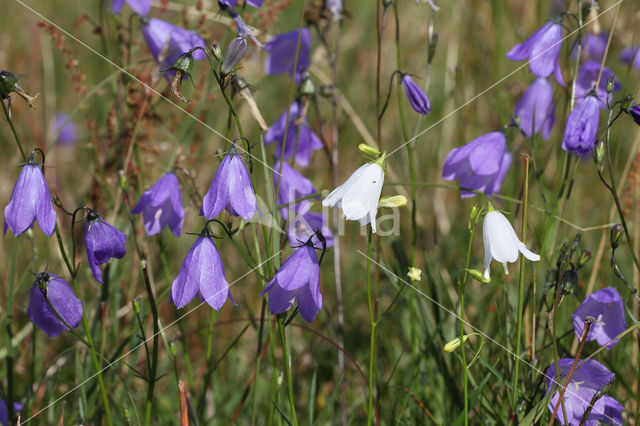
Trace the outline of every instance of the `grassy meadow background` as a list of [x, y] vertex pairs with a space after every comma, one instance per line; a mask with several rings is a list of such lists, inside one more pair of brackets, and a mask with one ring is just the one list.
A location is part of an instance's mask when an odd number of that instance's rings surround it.
[[[183, 105], [168, 89], [127, 6], [116, 21], [99, 0], [4, 0], [0, 17], [0, 68], [19, 74], [21, 88], [40, 95], [33, 110], [13, 96], [13, 121], [27, 151], [39, 147], [46, 151], [48, 186], [68, 210], [89, 204], [128, 236], [126, 257], [109, 263], [105, 285], [96, 284], [85, 261], [81, 225], [77, 226], [80, 295], [103, 366], [113, 362], [103, 373], [115, 424], [144, 424], [148, 381], [143, 378], [154, 340], [139, 344], [154, 333], [139, 253], [146, 253], [161, 326], [151, 424], [180, 424], [180, 381], [184, 385], [190, 424], [286, 424], [291, 418], [281, 346], [274, 317], [265, 311], [259, 295], [266, 283], [242, 254], [255, 260], [264, 243], [262, 226], [248, 225], [235, 238], [216, 241], [237, 306], [227, 302], [219, 313], [195, 301], [180, 311], [167, 301], [170, 288], [191, 245], [206, 220], [198, 216], [200, 203], [220, 162], [217, 156], [236, 135], [226, 104], [205, 60], [196, 62], [193, 73], [195, 88], [186, 80], [182, 90], [192, 103]], [[385, 314], [377, 327], [375, 403], [378, 424], [461, 424], [464, 410], [460, 351], [445, 353], [444, 344], [459, 335], [459, 289], [456, 283], [465, 266], [470, 208], [487, 204], [486, 195], [461, 200], [456, 183], [442, 180], [442, 163], [450, 150], [510, 123], [515, 104], [534, 77], [523, 62], [510, 62], [504, 55], [562, 9], [577, 12], [577, 1], [435, 1], [440, 8], [436, 13], [426, 3], [398, 0], [401, 70], [413, 74], [421, 87], [426, 82], [432, 110], [424, 117], [414, 112], [396, 84], [378, 133], [376, 106], [376, 65], [380, 59], [380, 88], [383, 102], [392, 72], [399, 68], [393, 5], [387, 9], [378, 59], [375, 1], [345, 1], [345, 18], [335, 23], [320, 14], [322, 1], [266, 0], [261, 10], [248, 7], [241, 13], [247, 23], [261, 30], [258, 39], [297, 28], [304, 19], [313, 19], [310, 75], [319, 93], [309, 110], [310, 126], [326, 143], [302, 172], [320, 190], [332, 190], [365, 161], [357, 148], [363, 141], [391, 153], [404, 143], [397, 101], [402, 100], [410, 136], [415, 135], [417, 182], [415, 265], [411, 260], [411, 206], [400, 209], [399, 234], [374, 238], [371, 272], [378, 316]], [[515, 128], [506, 129], [507, 145], [515, 160], [493, 205], [505, 211], [520, 237], [525, 153], [531, 157], [527, 245], [543, 259], [526, 265], [526, 296], [520, 387], [516, 407], [510, 405], [518, 289], [518, 264], [509, 265], [509, 276], [494, 262], [490, 285], [469, 280], [465, 287], [465, 333], [481, 332], [489, 337], [469, 372], [470, 424], [548, 423], [543, 373], [554, 358], [550, 332], [555, 287], [548, 281], [562, 246], [580, 234], [579, 252], [590, 248], [592, 257], [568, 288], [556, 315], [558, 356], [574, 358], [577, 346], [571, 316], [587, 294], [604, 287], [616, 287], [625, 301], [628, 328], [638, 320], [638, 303], [610, 267], [609, 227], [620, 221], [610, 193], [601, 182], [592, 158], [572, 159], [566, 191], [558, 201], [566, 157], [561, 148], [574, 68], [570, 53], [576, 34], [564, 40], [560, 60], [567, 88], [554, 84], [556, 120], [550, 140], [529, 140]], [[51, 339], [32, 325], [26, 312], [33, 273], [44, 270], [65, 277], [66, 269], [56, 243], [38, 230], [15, 239], [10, 232], [0, 240], [0, 395], [6, 400], [8, 358], [13, 351], [13, 396], [24, 405], [20, 418], [30, 424], [106, 424], [94, 368], [85, 346], [69, 332]], [[296, 411], [299, 424], [361, 424], [367, 422], [370, 334], [367, 300], [367, 236], [356, 222], [347, 221], [340, 235], [341, 298], [337, 297], [334, 249], [329, 249], [321, 267], [322, 310], [310, 325], [298, 316], [287, 328]], [[612, 167], [637, 254], [640, 250], [640, 131], [625, 114], [610, 131]], [[153, 238], [146, 235], [139, 217], [128, 214], [141, 194], [175, 164], [188, 171], [193, 180], [180, 176], [185, 218], [184, 234], [178, 238], [166, 230]], [[599, 1], [601, 18], [583, 29], [585, 35], [596, 26], [614, 33], [606, 62], [622, 84], [614, 100], [640, 90], [640, 72], [618, 60], [620, 50], [640, 41], [640, 8], [636, 1]], [[624, 423], [635, 424], [640, 406], [640, 341], [634, 329], [613, 348], [594, 357], [617, 375], [608, 393], [624, 405]], [[223, 50], [235, 35], [214, 1], [155, 1], [150, 15], [199, 32], [207, 42], [218, 41]], [[253, 98], [270, 126], [291, 102], [291, 78], [264, 74], [265, 53], [251, 43], [239, 72], [255, 89]], [[6, 119], [0, 121], [0, 200], [7, 205], [22, 162]], [[412, 194], [405, 146], [389, 156], [382, 195]], [[75, 146], [57, 146], [54, 118], [58, 111], [70, 113], [80, 132]], [[254, 155], [261, 159], [260, 128], [239, 96], [233, 98]], [[640, 288], [640, 276], [624, 243], [616, 252], [616, 262], [632, 288]], [[256, 193], [266, 200], [271, 171], [255, 160]], [[481, 269], [484, 253], [480, 225], [473, 239], [470, 268]], [[268, 279], [293, 250], [283, 242], [284, 251], [263, 270]], [[58, 225], [68, 245], [71, 238], [69, 219], [58, 211]], [[334, 83], [331, 62], [337, 46], [335, 120], [330, 86]], [[337, 132], [339, 158], [335, 182], [330, 151]], [[422, 280], [406, 285], [408, 266], [422, 268]], [[481, 344], [477, 335], [467, 344], [467, 362]], [[14, 282], [12, 312], [7, 312], [10, 281]], [[147, 90], [137, 80], [150, 84], [172, 102]], [[428, 63], [429, 43], [437, 34], [432, 63]], [[588, 356], [600, 347], [589, 341], [582, 352]], [[577, 27], [566, 17], [564, 36]], [[134, 299], [141, 304], [140, 322], [132, 306]], [[265, 148], [272, 166], [274, 145]], [[9, 326], [15, 343], [7, 342]]]

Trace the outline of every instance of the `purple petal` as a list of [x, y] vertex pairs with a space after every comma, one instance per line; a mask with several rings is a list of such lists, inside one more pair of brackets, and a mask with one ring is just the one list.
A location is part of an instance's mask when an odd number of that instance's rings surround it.
[[255, 196], [248, 171], [239, 155], [228, 154], [232, 156], [227, 166], [229, 169], [227, 176], [228, 180], [228, 190], [230, 203], [236, 213], [245, 219], [250, 220], [254, 215], [257, 205]]
[[152, 4], [152, 0], [127, 0], [127, 2], [133, 11], [137, 13], [138, 15], [142, 15], [143, 16], [147, 14], [151, 8]]
[[514, 112], [514, 116], [518, 118], [520, 122], [519, 126], [522, 132], [528, 137], [539, 132], [549, 119], [550, 113], [553, 117], [553, 89], [551, 83], [546, 79], [542, 78], [538, 78], [530, 85], [519, 100]]
[[208, 219], [212, 219], [218, 216], [225, 208], [229, 202], [229, 194], [227, 189], [229, 177], [228, 178], [229, 169], [227, 166], [231, 159], [231, 155], [226, 155], [218, 168], [208, 191], [203, 198], [202, 213]]
[[[47, 281], [47, 287], [46, 291], [49, 303], [43, 294], [42, 290], [35, 284], [30, 291], [30, 298], [28, 310], [28, 315], [33, 323], [50, 337], [54, 337], [68, 329], [55, 313], [57, 313], [68, 325], [74, 328], [78, 326], [82, 317], [82, 302], [77, 298], [69, 285], [62, 278], [56, 277]], [[55, 312], [51, 309], [52, 306], [55, 310]]]
[[552, 74], [556, 68], [561, 48], [562, 32], [562, 28], [560, 25], [548, 23], [545, 27], [548, 29], [541, 33], [531, 51], [529, 65], [532, 72], [539, 77], [546, 77]]
[[566, 151], [570, 151], [582, 156], [589, 154], [593, 148], [599, 120], [599, 102], [594, 96], [588, 96], [574, 108], [569, 115], [562, 144], [562, 148]]
[[[281, 74], [287, 72], [291, 75], [293, 74], [297, 47], [298, 35], [298, 28], [290, 32], [279, 34], [274, 37], [264, 45], [264, 49], [269, 52], [265, 65], [265, 73], [272, 75]], [[311, 35], [309, 29], [303, 26], [300, 38], [300, 45], [298, 51], [297, 73], [302, 70], [306, 70], [310, 64], [309, 54], [311, 42]]]

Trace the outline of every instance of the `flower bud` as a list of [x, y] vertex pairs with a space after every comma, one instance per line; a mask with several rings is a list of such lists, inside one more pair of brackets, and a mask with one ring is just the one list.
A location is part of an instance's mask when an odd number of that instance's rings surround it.
[[474, 204], [471, 209], [471, 211], [469, 215], [468, 228], [471, 229], [476, 225], [483, 212], [483, 209]]
[[[445, 352], [449, 353], [455, 351], [460, 345], [460, 337], [456, 337], [445, 344], [443, 348]], [[463, 337], [463, 341], [466, 342], [469, 336], [468, 335], [464, 335]]]
[[210, 50], [213, 56], [220, 62], [222, 62], [223, 61], [222, 56], [222, 52], [219, 45], [218, 44], [214, 42], [211, 47]]
[[491, 283], [491, 281], [490, 277], [486, 277], [484, 273], [481, 271], [474, 269], [466, 269], [465, 271], [474, 279], [482, 283], [486, 284]]
[[413, 282], [417, 282], [421, 280], [421, 273], [422, 273], [421, 269], [414, 267], [409, 267], [409, 270], [407, 274], [408, 278]]
[[141, 312], [141, 306], [139, 298], [135, 297], [132, 301], [133, 308], [135, 313], [139, 315]]
[[303, 79], [301, 84], [300, 87], [300, 93], [303, 95], [314, 95], [316, 92], [315, 84], [313, 83], [312, 79], [307, 76]]
[[241, 60], [245, 53], [247, 48], [247, 40], [243, 37], [237, 37], [231, 41], [225, 53], [225, 57], [223, 61], [221, 66], [221, 70], [223, 74], [228, 74], [232, 72], [239, 61]]
[[577, 267], [582, 268], [590, 259], [592, 255], [592, 253], [590, 249], [586, 249], [580, 254]]
[[381, 153], [379, 150], [367, 144], [363, 143], [362, 143], [358, 145], [358, 149], [363, 153], [367, 155], [380, 155]]
[[178, 347], [175, 341], [171, 341], [169, 344], [169, 349], [172, 355], [175, 357], [178, 351]]
[[610, 240], [612, 248], [615, 249], [619, 246], [622, 241], [623, 235], [624, 230], [621, 224], [616, 224], [611, 228], [610, 235]]
[[396, 195], [392, 196], [382, 197], [379, 201], [378, 207], [380, 208], [384, 207], [393, 208], [398, 208], [407, 206], [408, 201], [406, 197], [402, 195]]
[[611, 94], [614, 89], [614, 78], [609, 78], [607, 81], [606, 90], [607, 94]]
[[4, 100], [8, 97], [11, 92], [19, 91], [18, 80], [18, 76], [10, 72], [6, 71], [0, 71], [0, 95]]

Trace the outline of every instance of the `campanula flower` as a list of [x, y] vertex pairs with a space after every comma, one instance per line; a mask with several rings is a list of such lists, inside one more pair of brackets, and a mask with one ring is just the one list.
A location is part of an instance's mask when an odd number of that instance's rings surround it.
[[555, 121], [555, 105], [553, 101], [553, 89], [551, 84], [546, 78], [538, 78], [531, 83], [518, 102], [515, 108], [514, 116], [519, 119], [519, 127], [526, 137], [530, 137], [534, 134], [541, 132], [544, 139], [548, 139]]
[[568, 117], [561, 149], [583, 156], [588, 154], [593, 150], [599, 119], [599, 114], [600, 110], [599, 106], [600, 102], [595, 96], [588, 95], [572, 110]]
[[[147, 14], [151, 8], [152, 4], [152, 0], [126, 0], [126, 2], [133, 11], [139, 15], [143, 16]], [[112, 8], [114, 14], [119, 14], [124, 6], [125, 0], [111, 0]]]
[[56, 224], [56, 215], [48, 188], [42, 171], [33, 153], [32, 153], [23, 167], [14, 187], [9, 204], [4, 208], [4, 234], [10, 228], [16, 237], [31, 228], [36, 219], [40, 228], [46, 235], [51, 236], [54, 232]]
[[57, 142], [60, 145], [73, 145], [76, 143], [78, 136], [78, 132], [75, 123], [70, 119], [68, 114], [62, 112], [58, 112], [55, 117], [55, 130], [58, 135]]
[[623, 49], [620, 54], [620, 60], [625, 63], [629, 63], [632, 62], [632, 66], [636, 68], [640, 73], [640, 57], [639, 50], [640, 46], [636, 45], [637, 46], [628, 47]]
[[512, 226], [506, 217], [498, 211], [493, 210], [486, 213], [483, 223], [484, 263], [484, 278], [490, 281], [490, 265], [492, 260], [496, 260], [504, 265], [505, 274], [508, 274], [507, 263], [514, 263], [518, 258], [519, 253], [522, 253], [525, 258], [532, 261], [540, 261], [540, 256], [530, 251], [518, 238]]
[[[254, 7], [259, 8], [261, 7], [264, 1], [265, 0], [245, 0], [245, 3], [249, 5]], [[233, 7], [237, 5], [237, 0], [219, 0], [220, 4], [225, 5], [229, 7]]]
[[[602, 61], [608, 40], [608, 35], [605, 31], [598, 34], [591, 33], [582, 36], [582, 44], [581, 55], [584, 60], [589, 59], [600, 62]], [[573, 48], [570, 56], [574, 59], [577, 55], [577, 48], [578, 44], [576, 43]]]
[[[594, 404], [590, 407], [591, 402], [596, 394], [600, 394], [605, 387], [613, 381], [615, 375], [599, 362], [593, 359], [585, 360], [579, 360], [576, 368], [568, 384], [563, 397], [565, 414], [569, 425], [580, 426], [584, 414], [591, 408], [590, 412], [585, 425], [594, 426], [599, 422], [607, 424], [623, 425], [622, 412], [624, 408], [617, 400], [607, 395], [600, 396]], [[556, 390], [548, 405], [548, 409], [552, 414], [559, 401], [560, 389], [571, 369], [574, 359], [570, 358], [558, 359], [558, 367], [560, 374], [560, 378], [556, 380], [556, 370], [554, 362], [546, 370], [547, 393]], [[557, 411], [556, 419], [564, 425], [563, 407], [561, 404]]]
[[532, 72], [538, 77], [545, 78], [553, 73], [559, 84], [564, 85], [564, 82], [558, 62], [558, 58], [561, 50], [562, 30], [561, 25], [551, 22], [547, 22], [523, 42], [513, 47], [505, 56], [512, 61], [529, 60], [529, 66]]
[[204, 234], [198, 237], [185, 257], [178, 275], [171, 285], [171, 299], [177, 308], [181, 308], [187, 305], [192, 299], [198, 295], [215, 310], [219, 310], [230, 295], [229, 286], [225, 277], [224, 265], [212, 238]]
[[176, 236], [180, 236], [184, 222], [185, 211], [182, 205], [182, 201], [179, 183], [175, 173], [167, 173], [156, 182], [149, 190], [145, 191], [141, 198], [131, 212], [133, 214], [143, 214], [144, 223], [145, 229], [148, 235], [154, 235], [160, 232], [163, 227], [168, 225], [171, 230]]
[[431, 110], [430, 102], [426, 94], [413, 80], [408, 74], [403, 74], [401, 78], [401, 83], [412, 107], [415, 111], [421, 114], [425, 115]]
[[573, 315], [574, 330], [578, 338], [582, 335], [585, 318], [588, 316], [595, 318], [589, 329], [586, 339], [588, 341], [596, 340], [600, 346], [606, 345], [607, 350], [616, 344], [618, 340], [612, 340], [626, 329], [624, 306], [621, 296], [615, 288], [605, 288], [590, 294], [583, 302]]
[[[171, 67], [179, 56], [184, 53], [195, 47], [206, 47], [206, 43], [196, 32], [183, 29], [165, 21], [155, 18], [145, 19], [142, 28], [142, 33], [155, 60], [159, 64], [161, 69], [167, 69]], [[205, 59], [205, 54], [199, 50], [192, 53], [193, 59], [200, 60]]]
[[[311, 129], [308, 125], [306, 116], [302, 119], [302, 105], [295, 100], [289, 107], [289, 117], [284, 154], [284, 159], [288, 159], [294, 156], [296, 164], [306, 168], [309, 164], [314, 150], [322, 148], [323, 144], [321, 140]], [[280, 159], [285, 130], [287, 112], [285, 111], [279, 118], [267, 131], [265, 135], [264, 142], [268, 145], [274, 142], [278, 142], [275, 152], [276, 158]]]
[[327, 248], [333, 246], [333, 236], [329, 228], [325, 215], [323, 213], [305, 212], [298, 215], [290, 221], [289, 226], [287, 230], [289, 242], [291, 246], [296, 246], [310, 239], [314, 246], [320, 246], [322, 243], [316, 235], [316, 231], [320, 230], [325, 240]]
[[244, 55], [246, 51], [247, 47], [247, 40], [243, 37], [237, 37], [231, 41], [227, 47], [225, 54], [225, 57], [221, 65], [221, 70], [223, 74], [228, 74], [235, 69], [234, 68]]
[[69, 330], [68, 326], [76, 328], [80, 322], [82, 317], [83, 307], [81, 300], [77, 298], [72, 289], [66, 281], [57, 276], [44, 272], [37, 275], [30, 292], [29, 306], [27, 310], [29, 317], [34, 324], [43, 331], [51, 338], [60, 334], [65, 330]]
[[[265, 65], [265, 70], [266, 74], [273, 75], [281, 74], [287, 72], [292, 76], [296, 57], [296, 53], [298, 41], [298, 28], [290, 32], [278, 34], [270, 40], [264, 45], [264, 50], [269, 52]], [[297, 67], [295, 71], [295, 81], [299, 82], [304, 71], [310, 67], [310, 57], [311, 35], [308, 28], [304, 27], [301, 30]]]
[[121, 259], [126, 253], [126, 247], [125, 247], [127, 236], [116, 228], [103, 220], [97, 212], [89, 210], [86, 220], [85, 227], [85, 243], [89, 265], [94, 277], [98, 282], [103, 283], [101, 271], [99, 265], [106, 263], [111, 258]]
[[635, 105], [629, 109], [629, 113], [632, 118], [636, 123], [636, 124], [640, 125], [640, 105]]
[[512, 161], [512, 156], [506, 149], [506, 140], [504, 134], [500, 132], [492, 132], [481, 136], [461, 147], [455, 148], [449, 153], [444, 162], [442, 177], [447, 180], [460, 180], [461, 197], [466, 198], [476, 196], [473, 192], [464, 190], [471, 189], [485, 192], [489, 196], [500, 191], [501, 186]]
[[272, 314], [280, 314], [290, 309], [295, 301], [303, 318], [308, 322], [312, 322], [322, 307], [322, 297], [319, 286], [319, 264], [315, 249], [310, 241], [298, 248], [283, 264], [272, 279], [260, 294], [262, 296], [269, 291], [269, 309]]
[[380, 196], [384, 180], [384, 171], [378, 162], [374, 163], [367, 163], [359, 168], [341, 185], [332, 191], [322, 202], [323, 207], [334, 207], [342, 209], [345, 218], [349, 220], [358, 220], [361, 226], [371, 223], [372, 232], [376, 234], [376, 218]]
[[[575, 95], [577, 103], [581, 102], [593, 89], [597, 80], [601, 64], [598, 62], [592, 61], [588, 61], [581, 65], [576, 78], [576, 88]], [[606, 87], [609, 79], [613, 79], [614, 83], [613, 87], [613, 91], [616, 91], [620, 89], [620, 84], [611, 70], [607, 67], [603, 67], [602, 74], [598, 88], [596, 88], [596, 92], [597, 98], [601, 101], [599, 104], [601, 109], [606, 108], [607, 96]], [[613, 95], [609, 94], [607, 99], [611, 101]]]
[[249, 174], [241, 158], [237, 153], [233, 144], [226, 156], [225, 156], [217, 170], [210, 187], [204, 197], [200, 215], [204, 215], [208, 219], [212, 219], [216, 217], [226, 208], [232, 215], [242, 217], [248, 221], [252, 218], [257, 208], [257, 204], [253, 188]]
[[[0, 400], [0, 424], [3, 426], [9, 426], [9, 416], [8, 409], [6, 401], [2, 400]], [[23, 404], [22, 404], [15, 402], [13, 403], [14, 411], [14, 412], [18, 412], [19, 411], [23, 408]]]
[[275, 188], [280, 182], [280, 188], [276, 190], [278, 194], [278, 205], [290, 204], [280, 209], [281, 215], [287, 220], [289, 211], [290, 210], [296, 213], [300, 211], [307, 211], [311, 203], [309, 199], [294, 203], [295, 200], [308, 196], [317, 192], [312, 182], [301, 174], [287, 163], [279, 161], [275, 163], [273, 176]]

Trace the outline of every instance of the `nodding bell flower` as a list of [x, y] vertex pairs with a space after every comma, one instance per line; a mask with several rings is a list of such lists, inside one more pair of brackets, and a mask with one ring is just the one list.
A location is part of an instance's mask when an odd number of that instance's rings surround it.
[[497, 210], [492, 210], [486, 213], [483, 224], [483, 240], [485, 252], [484, 257], [484, 276], [486, 280], [490, 280], [490, 265], [492, 260], [496, 260], [504, 265], [505, 273], [508, 274], [507, 263], [514, 263], [517, 259], [520, 252], [524, 257], [532, 261], [540, 261], [540, 256], [530, 251], [518, 238], [513, 228], [507, 218]]
[[133, 214], [143, 214], [144, 226], [146, 231], [149, 236], [154, 235], [160, 232], [162, 228], [168, 225], [171, 230], [176, 236], [180, 236], [184, 222], [185, 213], [182, 203], [180, 188], [178, 180], [174, 173], [167, 173], [156, 182], [149, 190], [145, 191], [141, 198], [131, 212]]
[[322, 297], [319, 286], [319, 275], [320, 271], [318, 259], [312, 241], [308, 240], [305, 244], [299, 247], [283, 264], [272, 279], [260, 294], [262, 296], [269, 291], [269, 309], [272, 314], [280, 314], [290, 309], [295, 301], [303, 318], [310, 324], [322, 307]]
[[89, 209], [87, 214], [85, 228], [85, 243], [89, 265], [94, 277], [98, 282], [103, 283], [102, 274], [99, 265], [106, 263], [112, 258], [121, 259], [126, 253], [126, 247], [125, 247], [127, 236], [116, 228], [103, 220], [97, 212]]
[[76, 328], [80, 322], [82, 317], [83, 307], [81, 300], [77, 298], [72, 289], [66, 281], [57, 276], [45, 272], [37, 274], [30, 292], [29, 306], [27, 310], [29, 317], [34, 324], [43, 331], [51, 338], [60, 334], [69, 327]]
[[299, 82], [303, 74], [310, 66], [310, 59], [309, 55], [311, 43], [311, 34], [308, 28], [302, 27], [300, 37], [300, 45], [297, 49], [299, 29], [296, 29], [290, 32], [279, 34], [274, 37], [264, 45], [264, 50], [269, 52], [265, 65], [265, 73], [271, 75], [277, 75], [287, 72], [292, 76], [294, 73], [294, 68], [296, 57], [296, 50], [298, 50], [297, 68], [295, 71], [295, 81]]
[[204, 215], [208, 219], [213, 219], [219, 215], [225, 208], [233, 215], [242, 217], [248, 221], [252, 218], [257, 208], [257, 203], [249, 174], [241, 158], [237, 153], [236, 148], [232, 145], [227, 155], [225, 156], [217, 170], [210, 187], [203, 199], [200, 215]]
[[[608, 37], [608, 33], [604, 32], [601, 32], [597, 34], [590, 33], [582, 36], [582, 48], [581, 53], [582, 59], [589, 59], [600, 62], [602, 61], [606, 48]], [[575, 44], [571, 53], [571, 57], [574, 58], [577, 56], [577, 52], [578, 44]]]
[[[576, 103], [579, 103], [592, 92], [600, 74], [601, 63], [594, 61], [587, 61], [580, 66], [576, 79], [576, 88], [575, 95]], [[607, 85], [609, 80], [613, 80], [613, 91], [619, 90], [621, 86], [614, 74], [607, 66], [602, 68], [602, 74], [600, 79], [599, 86], [595, 88], [596, 96], [600, 101], [599, 105], [601, 109], [607, 109], [607, 101], [611, 102], [613, 95], [607, 92]]]
[[374, 163], [369, 163], [364, 165], [359, 168], [341, 185], [332, 191], [322, 202], [323, 207], [334, 207], [342, 209], [344, 215], [347, 220], [358, 220], [361, 226], [371, 223], [372, 232], [376, 234], [376, 218], [380, 196], [384, 180], [384, 171], [380, 164], [384, 161], [384, 157]]
[[[126, 0], [126, 2], [133, 11], [139, 15], [146, 15], [151, 8], [152, 4], [152, 0]], [[111, 0], [112, 8], [114, 14], [119, 14], [124, 6], [125, 0]]]
[[57, 140], [57, 144], [66, 146], [75, 144], [77, 140], [78, 136], [77, 128], [74, 122], [70, 119], [69, 115], [63, 112], [60, 112], [55, 115], [55, 131], [59, 134]]
[[[0, 399], [0, 425], [5, 426], [10, 426], [9, 417], [9, 413], [6, 401]], [[17, 412], [23, 409], [24, 405], [17, 402], [13, 402], [14, 412], [18, 413]]]
[[623, 49], [620, 54], [620, 60], [625, 63], [630, 63], [636, 70], [640, 72], [640, 46], [636, 45], [637, 46], [628, 47]]
[[245, 53], [247, 48], [247, 40], [243, 37], [237, 37], [230, 42], [227, 48], [225, 53], [225, 57], [221, 65], [221, 70], [223, 74], [228, 74], [233, 71], [238, 62], [241, 60]]
[[612, 340], [626, 329], [626, 324], [623, 300], [618, 292], [615, 288], [604, 288], [589, 295], [572, 315], [575, 333], [578, 338], [582, 335], [584, 328], [584, 323], [587, 316], [591, 316], [595, 319], [590, 326], [586, 339], [588, 341], [596, 340], [599, 345], [607, 345], [606, 348], [609, 349], [615, 345], [619, 340]]
[[4, 234], [9, 227], [16, 237], [31, 228], [36, 219], [41, 230], [50, 237], [54, 232], [56, 224], [56, 215], [48, 188], [42, 171], [32, 151], [15, 184], [9, 204], [4, 209]]
[[192, 299], [198, 295], [215, 310], [219, 310], [228, 298], [230, 298], [229, 285], [225, 277], [224, 265], [212, 237], [202, 232], [194, 243], [183, 261], [179, 274], [173, 282], [171, 289], [171, 299], [177, 308], [181, 308], [187, 305]]
[[276, 191], [278, 195], [278, 205], [290, 204], [280, 209], [280, 214], [287, 220], [290, 210], [295, 213], [308, 211], [311, 201], [307, 199], [295, 203], [297, 199], [302, 198], [317, 192], [312, 182], [300, 173], [286, 162], [277, 161], [274, 166], [274, 171], [273, 175], [274, 183], [274, 187], [280, 186]]
[[519, 118], [519, 128], [525, 136], [529, 137], [542, 131], [543, 138], [547, 140], [553, 127], [555, 119], [555, 105], [553, 101], [553, 88], [548, 79], [543, 78], [539, 78], [531, 83], [518, 102], [514, 112], [514, 117]]
[[327, 248], [333, 246], [333, 236], [328, 226], [326, 218], [322, 213], [307, 212], [297, 216], [290, 221], [289, 226], [287, 230], [289, 242], [292, 247], [299, 245], [301, 242], [306, 241], [310, 238], [313, 245], [318, 246], [323, 243], [317, 236], [317, 231], [320, 230], [324, 239]]
[[414, 110], [419, 113], [425, 115], [429, 112], [431, 108], [429, 99], [426, 94], [419, 85], [415, 83], [411, 77], [407, 74], [403, 74], [401, 78], [401, 83], [403, 87], [411, 105]]
[[593, 149], [598, 127], [600, 108], [600, 101], [594, 96], [588, 95], [572, 110], [568, 117], [561, 149], [583, 156], [588, 155]]
[[[260, 8], [265, 0], [245, 0], [245, 3], [256, 8]], [[237, 2], [237, 0], [219, 0], [220, 5], [226, 5], [224, 6], [232, 7], [236, 6]]]
[[640, 125], [640, 105], [636, 105], [629, 108], [629, 114], [635, 122], [636, 124]]

